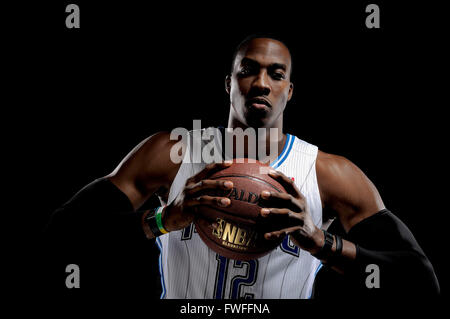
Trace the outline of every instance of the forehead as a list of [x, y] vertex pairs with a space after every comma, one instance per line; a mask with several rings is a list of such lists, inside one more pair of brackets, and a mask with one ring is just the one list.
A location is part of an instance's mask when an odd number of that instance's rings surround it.
[[290, 53], [288, 49], [283, 43], [278, 41], [274, 39], [266, 38], [257, 38], [251, 40], [246, 46], [242, 47], [237, 55], [236, 59], [236, 63], [240, 64], [243, 58], [248, 58], [256, 61], [262, 65], [269, 65], [274, 63], [285, 64], [289, 70], [291, 63], [291, 58]]

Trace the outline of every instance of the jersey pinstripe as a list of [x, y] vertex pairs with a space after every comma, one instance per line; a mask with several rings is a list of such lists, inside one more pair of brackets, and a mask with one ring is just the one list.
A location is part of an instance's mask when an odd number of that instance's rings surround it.
[[[320, 262], [309, 253], [300, 249], [291, 243], [288, 237], [274, 250], [267, 255], [252, 261], [240, 261], [230, 260], [218, 255], [205, 245], [192, 224], [183, 230], [171, 232], [157, 238], [157, 244], [160, 249], [160, 264], [161, 280], [163, 288], [162, 298], [221, 298], [276, 298], [310, 298], [314, 278]], [[287, 133], [287, 140], [281, 153], [271, 166], [292, 178], [306, 199], [314, 222], [318, 227], [322, 227], [322, 208], [318, 186], [315, 166], [318, 148]], [[192, 153], [188, 147], [185, 158], [171, 187], [168, 202], [173, 201], [183, 188], [187, 179], [203, 169], [206, 163], [192, 163]]]

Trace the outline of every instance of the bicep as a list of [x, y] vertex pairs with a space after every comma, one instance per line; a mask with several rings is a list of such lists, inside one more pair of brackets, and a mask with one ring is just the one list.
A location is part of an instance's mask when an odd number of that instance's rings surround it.
[[170, 181], [173, 179], [174, 171], [176, 175], [177, 165], [170, 160], [170, 150], [176, 141], [170, 141], [169, 133], [161, 132], [153, 135], [143, 141], [132, 150], [121, 162], [118, 166], [111, 174], [107, 176], [121, 191], [125, 193], [133, 204], [135, 209], [141, 206], [150, 196], [163, 187], [170, 187]]
[[347, 231], [354, 225], [365, 218], [372, 215], [385, 208], [380, 195], [374, 184], [370, 180], [354, 163], [343, 157], [323, 153], [318, 159], [317, 167], [319, 186], [324, 205], [336, 212], [337, 215], [345, 229]]

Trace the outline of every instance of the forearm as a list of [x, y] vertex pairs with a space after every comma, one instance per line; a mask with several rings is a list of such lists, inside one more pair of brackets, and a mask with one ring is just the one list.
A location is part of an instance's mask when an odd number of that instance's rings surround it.
[[[322, 262], [329, 265], [331, 268], [341, 274], [343, 274], [353, 269], [356, 262], [357, 250], [357, 246], [353, 242], [343, 239], [342, 240], [342, 249], [340, 253], [337, 252], [337, 243], [336, 238], [337, 237], [333, 236], [333, 244], [330, 253], [324, 258], [322, 258]], [[335, 256], [339, 255], [339, 257]]]
[[424, 254], [412, 249], [396, 250], [392, 251], [368, 249], [362, 247], [354, 242], [348, 240], [342, 239], [342, 250], [339, 254], [337, 251], [337, 243], [335, 238], [329, 255], [322, 259], [322, 262], [326, 264], [339, 273], [352, 275], [353, 272], [363, 273], [367, 266], [373, 264], [383, 268], [392, 273], [396, 271], [401, 271], [406, 266], [410, 267], [414, 264], [424, 264], [428, 262]]
[[[391, 290], [402, 289], [410, 286], [412, 282], [422, 287], [426, 287], [427, 291], [435, 293], [439, 291], [439, 286], [431, 264], [407, 227], [396, 217], [388, 211], [382, 211], [354, 226], [347, 234], [341, 233], [345, 237], [341, 254], [336, 254], [336, 235], [330, 253], [323, 259], [323, 263], [341, 274], [356, 285], [364, 287], [370, 269], [369, 264], [378, 268], [384, 287]], [[333, 232], [339, 233], [338, 227], [329, 231]]]
[[126, 195], [107, 179], [99, 179], [88, 185], [78, 192], [73, 198], [54, 213], [45, 233], [42, 253], [38, 255], [42, 261], [42, 281], [56, 290], [65, 287], [64, 283], [67, 275], [65, 271], [67, 264], [77, 264], [80, 268], [82, 280], [81, 286], [88, 290], [116, 291], [139, 290], [138, 286], [156, 292], [160, 290], [154, 278], [158, 278], [157, 260], [159, 252], [153, 240], [148, 240], [144, 233], [142, 225], [143, 212], [135, 212]]
[[133, 206], [125, 194], [118, 189], [112, 182], [105, 178], [101, 178], [94, 181], [79, 191], [75, 196], [56, 211], [52, 217], [46, 231], [48, 235], [53, 237], [57, 240], [69, 240], [73, 241], [78, 240], [114, 240], [114, 237], [139, 240], [145, 238], [142, 222], [143, 212], [135, 212]]

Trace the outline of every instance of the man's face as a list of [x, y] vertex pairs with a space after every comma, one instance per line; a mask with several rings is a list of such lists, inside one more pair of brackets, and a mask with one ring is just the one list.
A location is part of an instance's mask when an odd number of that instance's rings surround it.
[[291, 98], [293, 89], [293, 85], [290, 81], [291, 63], [291, 57], [288, 49], [280, 42], [276, 40], [267, 38], [258, 38], [252, 40], [240, 50], [235, 59], [232, 74], [226, 78], [227, 90], [228, 94], [229, 92], [231, 105], [239, 121], [250, 127], [272, 127], [276, 121], [284, 111], [286, 104]]

